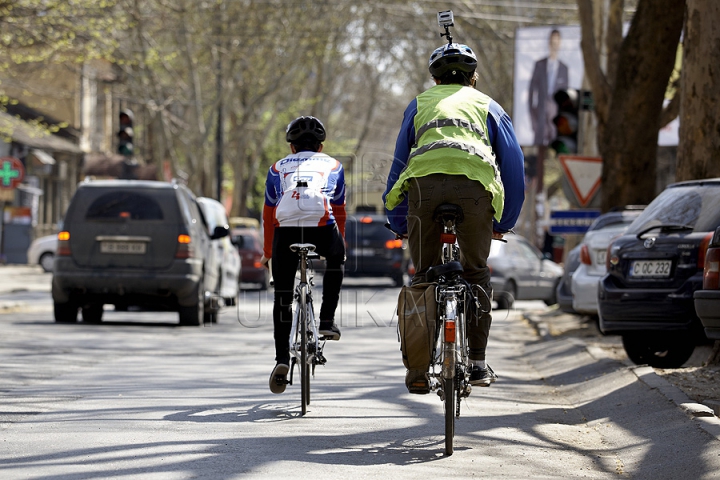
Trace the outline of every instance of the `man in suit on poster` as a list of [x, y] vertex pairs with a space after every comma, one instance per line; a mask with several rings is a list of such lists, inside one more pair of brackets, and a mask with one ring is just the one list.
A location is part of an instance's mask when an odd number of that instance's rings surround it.
[[549, 56], [536, 62], [529, 88], [529, 105], [531, 121], [534, 134], [534, 146], [548, 146], [556, 135], [556, 131], [553, 119], [557, 113], [557, 106], [554, 101], [553, 96], [557, 91], [568, 87], [568, 66], [558, 59], [558, 54], [562, 37], [557, 29], [552, 29], [549, 38]]

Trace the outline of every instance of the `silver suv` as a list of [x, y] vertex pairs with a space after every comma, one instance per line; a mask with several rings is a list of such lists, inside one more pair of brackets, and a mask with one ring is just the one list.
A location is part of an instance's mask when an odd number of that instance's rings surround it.
[[156, 310], [179, 311], [180, 325], [200, 325], [211, 320], [223, 303], [216, 294], [219, 280], [216, 269], [205, 269], [211, 242], [229, 235], [227, 226], [218, 226], [209, 236], [205, 220], [193, 194], [185, 186], [165, 182], [122, 180], [101, 180], [82, 183], [73, 197], [65, 217], [64, 228], [59, 234], [53, 273], [52, 292], [56, 322], [76, 322], [79, 308], [84, 322], [101, 322], [104, 304], [113, 304], [116, 310], [126, 310], [130, 305]]

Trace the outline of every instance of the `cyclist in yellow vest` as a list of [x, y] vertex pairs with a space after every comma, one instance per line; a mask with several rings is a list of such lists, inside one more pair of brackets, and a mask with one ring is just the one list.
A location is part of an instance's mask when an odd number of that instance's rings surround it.
[[[465, 219], [457, 227], [458, 240], [462, 256], [463, 276], [469, 283], [483, 288], [491, 298], [490, 273], [486, 263], [492, 238], [500, 239], [515, 226], [524, 200], [524, 159], [509, 117], [502, 107], [488, 96], [475, 90], [477, 58], [467, 45], [449, 43], [435, 50], [429, 59], [429, 70], [436, 84], [413, 100], [405, 110], [403, 122], [397, 139], [393, 162], [383, 197], [392, 231], [408, 235], [410, 253], [416, 269], [413, 284], [426, 282], [425, 274], [430, 267], [441, 263], [441, 225], [435, 222], [432, 214], [440, 203], [453, 203], [462, 207]], [[491, 318], [489, 313], [468, 318], [469, 356], [473, 364], [470, 379], [471, 385], [488, 386], [498, 378], [485, 361]], [[412, 393], [428, 393], [430, 384], [426, 371], [411, 370], [406, 373], [406, 385]], [[479, 298], [485, 311], [490, 312], [489, 301], [480, 293]]]

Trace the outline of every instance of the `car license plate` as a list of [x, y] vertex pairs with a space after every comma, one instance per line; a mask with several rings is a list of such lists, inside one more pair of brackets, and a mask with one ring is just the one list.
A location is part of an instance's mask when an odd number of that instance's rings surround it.
[[116, 254], [146, 254], [146, 242], [121, 242], [103, 241], [100, 245], [100, 249], [101, 253]]
[[372, 248], [355, 248], [357, 249], [352, 249], [350, 253], [354, 256], [374, 256], [376, 251]]
[[629, 277], [636, 278], [665, 278], [669, 277], [672, 263], [670, 260], [650, 260], [648, 261], [633, 261], [630, 266]]
[[596, 250], [595, 256], [595, 260], [596, 266], [600, 266], [604, 267], [605, 266], [607, 250], [605, 249], [598, 249], [600, 250]]

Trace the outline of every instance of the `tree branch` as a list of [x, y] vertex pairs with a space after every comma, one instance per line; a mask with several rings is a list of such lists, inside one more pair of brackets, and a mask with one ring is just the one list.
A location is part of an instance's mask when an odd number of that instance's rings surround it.
[[594, 30], [593, 9], [592, 0], [577, 0], [582, 33], [581, 46], [583, 54], [585, 66], [585, 72], [592, 88], [594, 99], [596, 114], [600, 123], [605, 125], [609, 116], [609, 104], [611, 96], [611, 89], [606, 77], [602, 70]]

